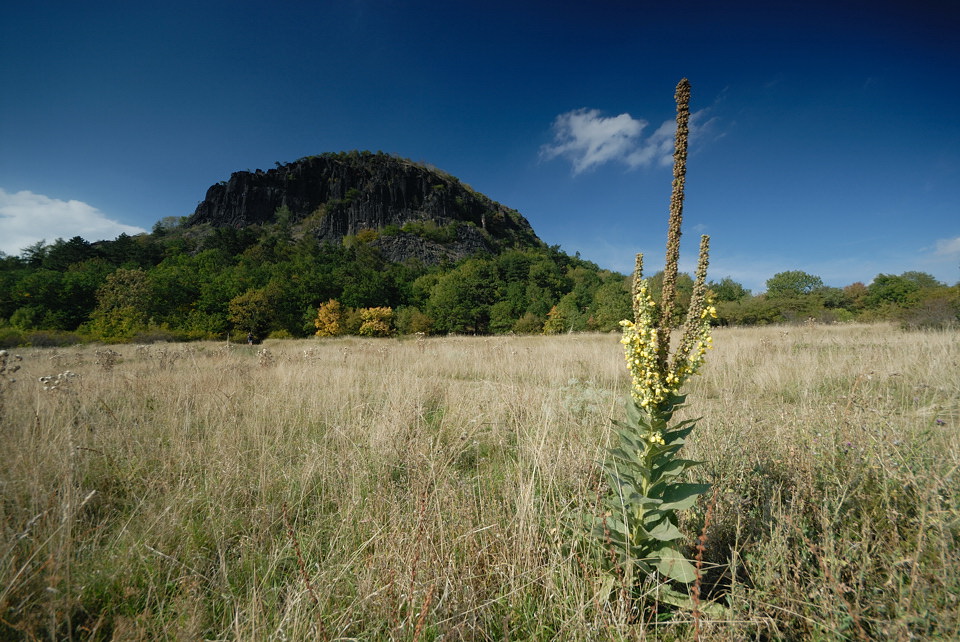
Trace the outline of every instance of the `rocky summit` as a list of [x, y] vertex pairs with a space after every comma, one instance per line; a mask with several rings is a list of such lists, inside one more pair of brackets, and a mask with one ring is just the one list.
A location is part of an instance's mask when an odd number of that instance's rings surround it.
[[388, 154], [353, 151], [309, 156], [288, 164], [277, 163], [276, 169], [234, 172], [228, 180], [212, 185], [188, 221], [186, 226], [238, 227], [282, 223], [292, 225], [303, 233], [315, 235], [321, 241], [338, 243], [353, 235], [379, 247], [384, 258], [398, 263], [412, 258], [430, 265], [459, 259], [479, 253], [495, 253], [511, 247], [544, 246], [526, 219], [516, 211], [489, 199], [443, 171]]

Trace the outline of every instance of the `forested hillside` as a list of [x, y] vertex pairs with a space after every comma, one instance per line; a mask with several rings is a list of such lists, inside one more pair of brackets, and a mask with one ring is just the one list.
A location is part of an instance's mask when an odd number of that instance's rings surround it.
[[192, 238], [189, 230], [158, 227], [153, 233], [94, 245], [79, 238], [31, 247], [20, 256], [0, 259], [0, 315], [9, 334], [38, 330], [69, 331], [103, 341], [141, 340], [168, 335], [178, 338], [223, 338], [227, 333], [284, 336], [313, 335], [319, 306], [333, 299], [342, 305], [344, 332], [359, 331], [361, 309], [391, 307], [391, 328], [398, 332], [539, 332], [550, 322], [559, 330], [580, 329], [610, 330], [631, 311], [626, 278], [553, 248], [509, 249], [497, 255], [483, 254], [454, 263], [426, 266], [415, 260], [399, 263], [387, 261], [372, 243], [383, 233], [372, 230], [332, 245], [306, 235], [296, 239], [280, 224], [241, 228], [219, 228], [199, 239]]

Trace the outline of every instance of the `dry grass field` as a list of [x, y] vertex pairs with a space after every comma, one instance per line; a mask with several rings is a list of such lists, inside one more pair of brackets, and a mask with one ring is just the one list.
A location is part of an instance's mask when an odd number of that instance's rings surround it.
[[[551, 639], [694, 639], [691, 613], [672, 610], [604, 583], [607, 554], [582, 524], [598, 509], [599, 465], [630, 382], [616, 334], [571, 336], [363, 340], [354, 338], [272, 342], [255, 347], [208, 344], [10, 350], [7, 373], [0, 375], [0, 639], [456, 640]], [[705, 462], [690, 473], [717, 489], [683, 517], [691, 554], [712, 502], [700, 585], [705, 596], [729, 607], [700, 621], [700, 639], [955, 639], [960, 637], [960, 333], [907, 332], [888, 326], [850, 325], [718, 330], [702, 374], [691, 382], [686, 417], [703, 416], [683, 452]], [[22, 355], [19, 372], [9, 373], [14, 351]]]

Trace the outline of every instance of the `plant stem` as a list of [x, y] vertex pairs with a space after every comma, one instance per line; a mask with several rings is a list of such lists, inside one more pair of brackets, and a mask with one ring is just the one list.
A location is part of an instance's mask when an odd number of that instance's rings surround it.
[[659, 347], [659, 360], [665, 369], [668, 356], [670, 330], [672, 326], [673, 306], [676, 293], [676, 287], [684, 196], [689, 118], [690, 82], [685, 78], [678, 83], [675, 96], [677, 107], [672, 193], [671, 197], [666, 258], [661, 295], [660, 335], [663, 339]]

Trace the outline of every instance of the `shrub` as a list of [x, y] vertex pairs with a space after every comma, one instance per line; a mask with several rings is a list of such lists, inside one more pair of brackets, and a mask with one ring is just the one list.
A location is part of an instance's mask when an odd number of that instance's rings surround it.
[[901, 325], [907, 329], [944, 329], [957, 326], [960, 316], [960, 298], [957, 294], [957, 289], [955, 287], [953, 292], [946, 290], [936, 291], [922, 300], [914, 308], [903, 311], [901, 318]]
[[331, 299], [318, 308], [317, 316], [314, 322], [316, 329], [316, 336], [321, 337], [330, 337], [337, 336], [343, 333], [344, 329], [342, 325], [344, 315], [340, 302], [334, 299]]
[[430, 334], [433, 329], [433, 320], [416, 306], [407, 306], [396, 309], [394, 322], [396, 328], [399, 333], [405, 335], [421, 333]]
[[24, 333], [23, 338], [24, 344], [34, 347], [59, 347], [79, 344], [84, 342], [79, 334], [71, 332], [55, 331], [33, 331]]
[[25, 341], [23, 333], [19, 329], [7, 327], [9, 328], [0, 328], [0, 348], [10, 348], [25, 345]]
[[362, 322], [358, 330], [358, 334], [362, 336], [375, 337], [385, 337], [393, 335], [393, 310], [389, 307], [374, 307], [360, 309], [360, 315]]
[[536, 334], [542, 331], [544, 324], [544, 320], [540, 317], [531, 312], [527, 312], [513, 324], [513, 331], [519, 334]]

